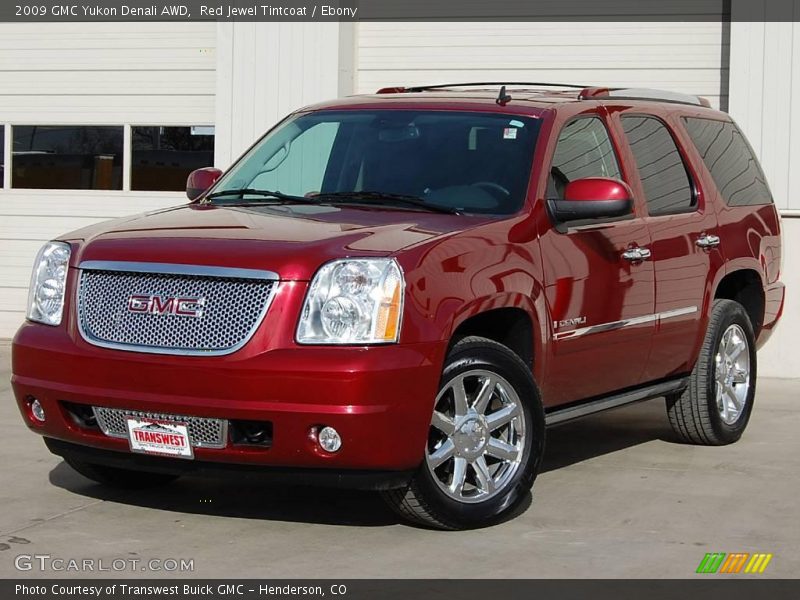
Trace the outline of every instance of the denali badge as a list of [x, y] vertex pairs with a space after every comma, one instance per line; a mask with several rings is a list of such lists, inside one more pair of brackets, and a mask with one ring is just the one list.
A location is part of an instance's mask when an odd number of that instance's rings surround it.
[[166, 297], [150, 295], [131, 295], [128, 300], [128, 311], [136, 313], [147, 313], [157, 315], [173, 315], [178, 316], [202, 318], [206, 302], [206, 298], [176, 297]]
[[557, 329], [567, 327], [574, 327], [580, 325], [586, 324], [586, 316], [581, 316], [573, 318], [561, 320], [557, 320], [553, 322], [554, 329]]

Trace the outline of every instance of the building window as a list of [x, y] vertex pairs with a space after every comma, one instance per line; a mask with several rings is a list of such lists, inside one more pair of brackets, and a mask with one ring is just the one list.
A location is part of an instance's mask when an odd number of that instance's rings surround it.
[[123, 127], [119, 126], [12, 126], [12, 188], [122, 190], [123, 139]]
[[131, 190], [168, 191], [185, 191], [187, 177], [193, 170], [214, 165], [214, 127], [192, 127], [134, 126], [131, 130], [132, 141]]
[[5, 163], [5, 125], [0, 124], [0, 189], [4, 187]]

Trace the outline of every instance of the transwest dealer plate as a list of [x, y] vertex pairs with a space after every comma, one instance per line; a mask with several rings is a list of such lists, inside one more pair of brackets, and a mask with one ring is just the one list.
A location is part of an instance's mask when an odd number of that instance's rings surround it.
[[147, 454], [180, 458], [193, 459], [193, 451], [190, 443], [187, 424], [156, 420], [143, 420], [135, 418], [127, 418], [129, 444], [132, 451]]

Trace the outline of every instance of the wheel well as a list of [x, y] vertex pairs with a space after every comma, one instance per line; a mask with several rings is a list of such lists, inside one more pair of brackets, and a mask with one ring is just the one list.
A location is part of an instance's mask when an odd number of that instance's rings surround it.
[[500, 308], [481, 313], [467, 319], [458, 326], [451, 339], [451, 347], [459, 340], [469, 336], [478, 336], [490, 339], [506, 346], [514, 352], [531, 368], [533, 363], [533, 324], [531, 318], [522, 308]]
[[753, 270], [738, 270], [727, 275], [720, 281], [715, 294], [715, 299], [729, 299], [737, 302], [743, 306], [749, 317], [756, 336], [762, 327], [765, 307], [765, 298], [760, 276]]

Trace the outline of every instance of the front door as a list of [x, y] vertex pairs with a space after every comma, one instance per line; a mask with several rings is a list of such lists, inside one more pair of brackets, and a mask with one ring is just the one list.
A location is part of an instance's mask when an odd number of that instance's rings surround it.
[[[640, 382], [649, 352], [654, 327], [652, 317], [654, 306], [654, 270], [650, 261], [636, 257], [640, 249], [645, 256], [651, 241], [641, 205], [637, 204], [634, 215], [609, 221], [571, 225], [561, 232], [549, 224], [542, 232], [540, 240], [550, 318], [551, 349], [548, 356], [547, 377], [542, 383], [545, 404], [550, 407], [600, 395], [634, 386]], [[576, 179], [601, 176], [627, 180], [607, 126], [606, 114], [583, 115], [567, 122], [561, 129], [552, 159], [547, 196], [562, 198], [566, 184]]]

